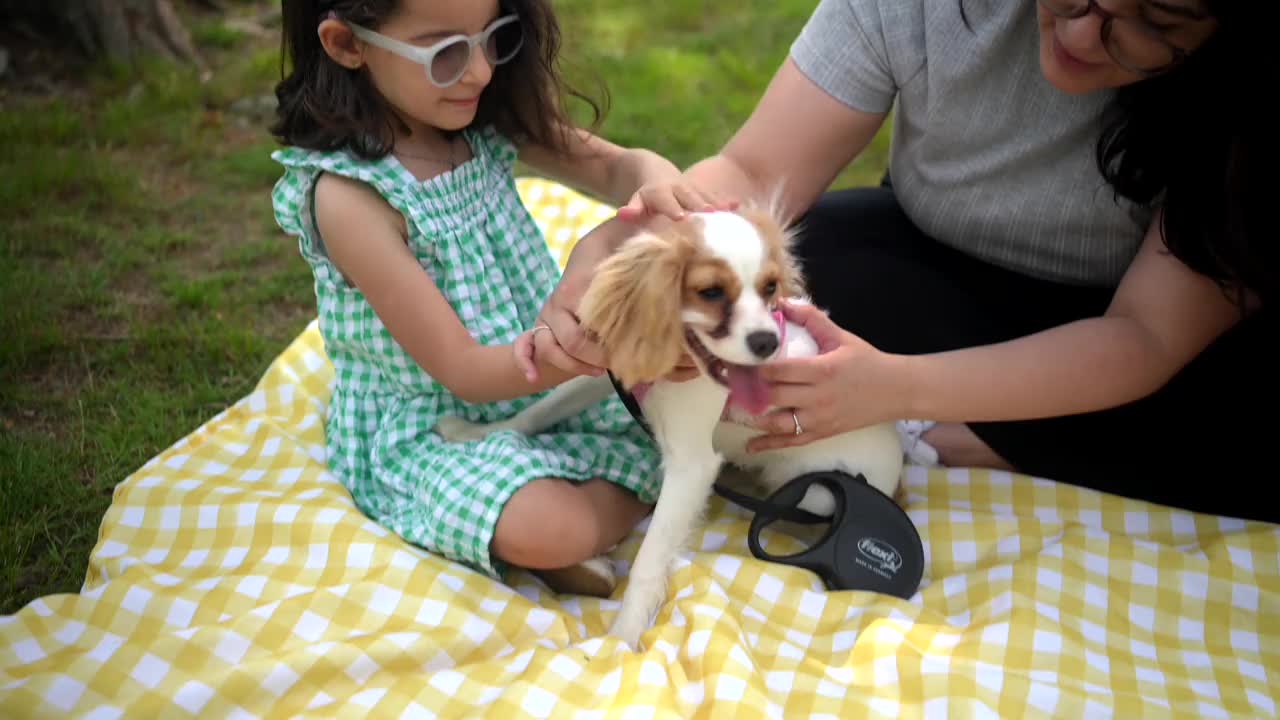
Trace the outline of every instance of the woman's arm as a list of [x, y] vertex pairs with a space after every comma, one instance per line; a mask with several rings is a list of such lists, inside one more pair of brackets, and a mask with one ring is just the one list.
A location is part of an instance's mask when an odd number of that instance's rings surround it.
[[738, 199], [768, 199], [781, 192], [781, 209], [787, 217], [796, 217], [813, 204], [845, 167], [866, 148], [881, 126], [887, 114], [860, 111], [840, 102], [812, 81], [788, 58], [778, 70], [752, 113], [719, 153], [690, 167], [685, 173], [694, 186]]
[[1137, 400], [1159, 389], [1215, 339], [1241, 319], [1240, 310], [1212, 280], [1190, 269], [1163, 248], [1157, 217], [1103, 316], [1080, 320], [1003, 343], [925, 355], [904, 356], [881, 353], [858, 338], [835, 327], [827, 317], [812, 307], [791, 312], [817, 336], [824, 353], [814, 358], [778, 361], [763, 371], [776, 384], [772, 401], [781, 406], [796, 408], [806, 433], [796, 437], [790, 411], [760, 420], [759, 426], [773, 434], [752, 445], [757, 449], [795, 445], [876, 422], [912, 417], [958, 422], [1024, 420], [1103, 410]]
[[546, 364], [540, 366], [539, 382], [531, 384], [514, 363], [512, 345], [485, 346], [476, 342], [427, 273], [422, 269], [406, 245], [404, 218], [366, 184], [326, 173], [319, 178], [315, 192], [316, 222], [330, 258], [346, 279], [362, 292], [391, 334], [425, 371], [465, 402], [480, 403], [524, 396], [566, 380], [570, 375]]
[[904, 359], [911, 400], [904, 416], [958, 421], [1019, 420], [1103, 410], [1140, 399], [1158, 390], [1205, 348], [1242, 318], [1239, 309], [1212, 280], [1192, 270], [1164, 249], [1157, 216], [1103, 316], [1080, 320], [1023, 338], [991, 346]]
[[625, 148], [581, 129], [573, 128], [563, 132], [567, 142], [565, 149], [557, 149], [535, 144], [523, 146], [520, 151], [520, 159], [546, 176], [594, 196], [615, 207], [625, 204], [643, 184], [679, 180], [681, 175], [678, 167], [657, 153], [641, 148]]

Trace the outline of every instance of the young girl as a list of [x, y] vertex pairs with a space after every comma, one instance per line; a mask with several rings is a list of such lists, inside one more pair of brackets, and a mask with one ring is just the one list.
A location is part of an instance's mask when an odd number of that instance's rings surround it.
[[[284, 231], [298, 236], [300, 251], [313, 270], [321, 333], [336, 373], [327, 422], [328, 462], [363, 511], [409, 541], [501, 579], [509, 564], [533, 569], [558, 591], [608, 596], [614, 586], [612, 570], [604, 556], [648, 511], [657, 494], [657, 453], [620, 403], [612, 399], [536, 438], [503, 433], [473, 443], [448, 444], [431, 430], [443, 414], [486, 423], [509, 416], [572, 373], [545, 365], [531, 383], [512, 360], [512, 344], [522, 332], [537, 333], [533, 318], [558, 279], [558, 267], [517, 193], [511, 168], [517, 157], [541, 172], [622, 206], [639, 186], [680, 176], [676, 166], [649, 151], [621, 148], [568, 124], [555, 69], [559, 30], [546, 0], [284, 0], [284, 38], [290, 72], [278, 86], [279, 111], [272, 131], [287, 147], [272, 154], [286, 169], [272, 192], [276, 217]], [[675, 191], [662, 200], [673, 216], [706, 205], [701, 196]]]

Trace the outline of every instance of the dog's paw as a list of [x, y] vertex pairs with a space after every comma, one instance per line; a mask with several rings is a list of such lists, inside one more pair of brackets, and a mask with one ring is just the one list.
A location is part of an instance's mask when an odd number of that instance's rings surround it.
[[822, 517], [831, 517], [836, 511], [836, 502], [834, 496], [827, 488], [817, 484], [813, 484], [808, 489], [804, 497], [798, 505], [800, 509]]
[[483, 425], [477, 424], [455, 416], [446, 416], [439, 419], [434, 429], [441, 437], [450, 442], [463, 442], [482, 439], [488, 434], [488, 428]]
[[640, 637], [645, 629], [645, 623], [642, 618], [636, 617], [634, 613], [628, 613], [623, 611], [616, 616], [608, 631], [610, 635], [619, 639], [635, 651], [641, 651]]

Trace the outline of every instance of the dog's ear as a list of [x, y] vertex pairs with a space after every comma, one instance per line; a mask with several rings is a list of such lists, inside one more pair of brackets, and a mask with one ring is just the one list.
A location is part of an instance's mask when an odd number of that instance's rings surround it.
[[622, 247], [600, 265], [579, 306], [581, 324], [595, 336], [606, 352], [610, 369], [624, 385], [657, 380], [675, 368], [683, 351], [682, 292], [685, 267], [692, 251], [691, 243], [681, 232], [661, 235], [643, 233], [626, 241]]
[[779, 296], [786, 298], [804, 297], [807, 293], [803, 278], [803, 273], [798, 261], [792, 250], [796, 235], [789, 227], [783, 227], [779, 229], [780, 237], [778, 244], [779, 249], [776, 259], [782, 270], [779, 282]]

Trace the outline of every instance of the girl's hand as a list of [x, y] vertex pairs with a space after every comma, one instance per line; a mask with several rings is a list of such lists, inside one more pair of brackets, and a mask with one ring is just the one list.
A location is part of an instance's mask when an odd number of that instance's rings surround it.
[[[771, 384], [770, 403], [782, 409], [748, 420], [749, 425], [766, 432], [748, 443], [749, 452], [802, 445], [837, 434], [897, 417], [905, 406], [903, 396], [891, 389], [901, 384], [900, 378], [894, 376], [892, 355], [883, 353], [858, 337], [841, 329], [823, 312], [813, 305], [788, 301], [779, 304], [785, 316], [808, 330], [818, 344], [819, 356], [785, 359], [765, 364], [760, 371]], [[797, 421], [803, 432], [796, 433]]]
[[539, 373], [535, 359], [536, 349], [534, 345], [534, 330], [529, 330], [519, 334], [513, 344], [513, 356], [519, 370], [529, 383], [533, 384], [537, 382]]
[[[536, 336], [539, 331], [546, 335], [552, 335], [549, 326], [540, 325], [531, 330], [520, 333], [513, 345], [513, 352], [516, 364], [526, 379], [533, 385], [539, 381], [539, 373], [536, 361], [538, 353], [536, 345]], [[671, 382], [685, 382], [698, 376], [701, 372], [687, 352], [674, 370], [667, 374], [664, 379]], [[600, 375], [602, 369], [574, 361], [566, 352], [565, 356], [572, 362], [576, 362], [575, 366], [581, 374]], [[555, 342], [554, 351], [563, 353], [564, 349], [556, 343], [553, 336], [545, 342], [549, 345]]]
[[735, 200], [725, 198], [716, 193], [696, 188], [687, 180], [682, 177], [647, 183], [635, 192], [627, 204], [618, 209], [617, 216], [621, 219], [633, 222], [643, 222], [655, 216], [664, 216], [677, 221], [683, 219], [688, 212], [693, 212], [736, 209], [739, 203]]
[[539, 380], [540, 375], [536, 358], [556, 358], [550, 361], [556, 367], [580, 375], [590, 375], [597, 376], [604, 372], [601, 368], [581, 362], [569, 355], [556, 339], [550, 327], [539, 318], [532, 329], [521, 333], [513, 343], [513, 353], [516, 365], [529, 383], [536, 384]]

